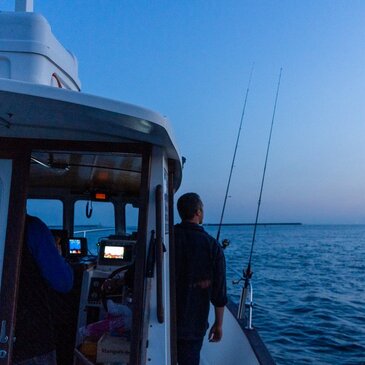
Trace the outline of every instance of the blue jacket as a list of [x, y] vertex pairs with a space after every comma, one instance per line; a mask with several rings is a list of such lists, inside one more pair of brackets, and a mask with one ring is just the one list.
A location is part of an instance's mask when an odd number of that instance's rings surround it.
[[19, 283], [19, 291], [16, 320], [15, 334], [17, 339], [14, 346], [13, 361], [15, 363], [41, 355], [48, 353], [56, 348], [51, 307], [54, 293], [52, 290], [65, 293], [71, 290], [73, 285], [73, 272], [71, 268], [59, 254], [52, 235], [48, 228], [40, 219], [30, 216], [26, 216], [25, 235], [22, 252]]
[[71, 290], [73, 285], [73, 272], [71, 268], [59, 253], [55, 245], [55, 242], [51, 232], [45, 224], [39, 218], [27, 215], [27, 221], [26, 240], [28, 248], [37, 265], [40, 270], [43, 277], [53, 289], [59, 292], [65, 293]]

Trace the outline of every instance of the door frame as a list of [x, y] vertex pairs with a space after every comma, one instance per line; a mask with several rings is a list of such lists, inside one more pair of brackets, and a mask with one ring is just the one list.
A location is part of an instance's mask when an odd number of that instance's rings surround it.
[[28, 188], [30, 161], [30, 149], [24, 148], [17, 152], [0, 150], [0, 158], [12, 160], [12, 165], [10, 191], [4, 252], [3, 269], [0, 296], [0, 324], [5, 330], [1, 339], [0, 348], [4, 357], [0, 359], [0, 365], [10, 365], [12, 360], [12, 353], [14, 340], [14, 336], [16, 312], [16, 301], [17, 297], [21, 255], [24, 232], [27, 189]]
[[31, 152], [36, 149], [53, 149], [83, 151], [123, 152], [137, 152], [142, 154], [142, 174], [139, 218], [138, 229], [140, 233], [137, 242], [137, 249], [135, 283], [135, 288], [140, 288], [133, 312], [133, 323], [131, 345], [131, 360], [137, 365], [141, 363], [142, 353], [145, 353], [145, 348], [141, 345], [146, 342], [146, 332], [144, 328], [144, 318], [146, 289], [145, 285], [146, 281], [145, 270], [147, 243], [147, 232], [150, 171], [151, 167], [151, 145], [147, 143], [113, 143], [81, 141], [44, 140], [13, 138], [0, 138], [0, 159], [12, 159], [12, 172], [6, 237], [5, 242], [2, 284], [0, 295], [0, 329], [2, 321], [6, 321], [6, 335], [8, 339], [5, 344], [0, 343], [0, 351], [6, 351], [7, 356], [0, 360], [0, 365], [11, 365], [14, 339], [20, 265], [24, 235], [25, 220], [31, 160]]

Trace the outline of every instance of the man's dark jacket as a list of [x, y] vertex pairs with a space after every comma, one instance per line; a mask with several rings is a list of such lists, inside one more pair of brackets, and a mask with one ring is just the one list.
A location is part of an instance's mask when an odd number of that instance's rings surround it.
[[175, 259], [176, 275], [177, 324], [178, 332], [178, 339], [200, 339], [204, 336], [208, 327], [208, 318], [210, 302], [216, 307], [223, 307], [227, 303], [226, 288], [226, 278], [225, 257], [222, 249], [215, 239], [208, 234], [203, 228], [197, 224], [188, 222], [183, 222], [175, 226], [175, 249], [176, 255]]

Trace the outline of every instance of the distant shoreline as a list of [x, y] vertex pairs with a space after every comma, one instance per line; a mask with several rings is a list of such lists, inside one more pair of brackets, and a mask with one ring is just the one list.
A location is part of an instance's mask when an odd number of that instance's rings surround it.
[[[294, 225], [296, 226], [301, 225], [303, 224], [299, 222], [287, 223], [283, 222], [285, 223], [259, 223], [256, 225], [265, 226], [272, 225], [270, 226], [277, 225], [290, 225], [290, 226]], [[252, 223], [223, 223], [222, 226], [253, 226], [256, 224]], [[217, 223], [204, 223], [203, 226], [219, 226], [219, 224]]]

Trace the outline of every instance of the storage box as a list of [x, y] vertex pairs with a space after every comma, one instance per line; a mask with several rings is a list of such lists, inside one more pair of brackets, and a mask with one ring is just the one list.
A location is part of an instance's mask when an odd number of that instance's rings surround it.
[[97, 343], [95, 342], [88, 341], [84, 341], [81, 345], [79, 349], [80, 352], [84, 355], [89, 358], [96, 358], [97, 350]]
[[123, 365], [129, 365], [130, 353], [130, 341], [122, 337], [117, 337], [104, 334], [98, 342], [97, 347], [97, 363], [117, 363]]

